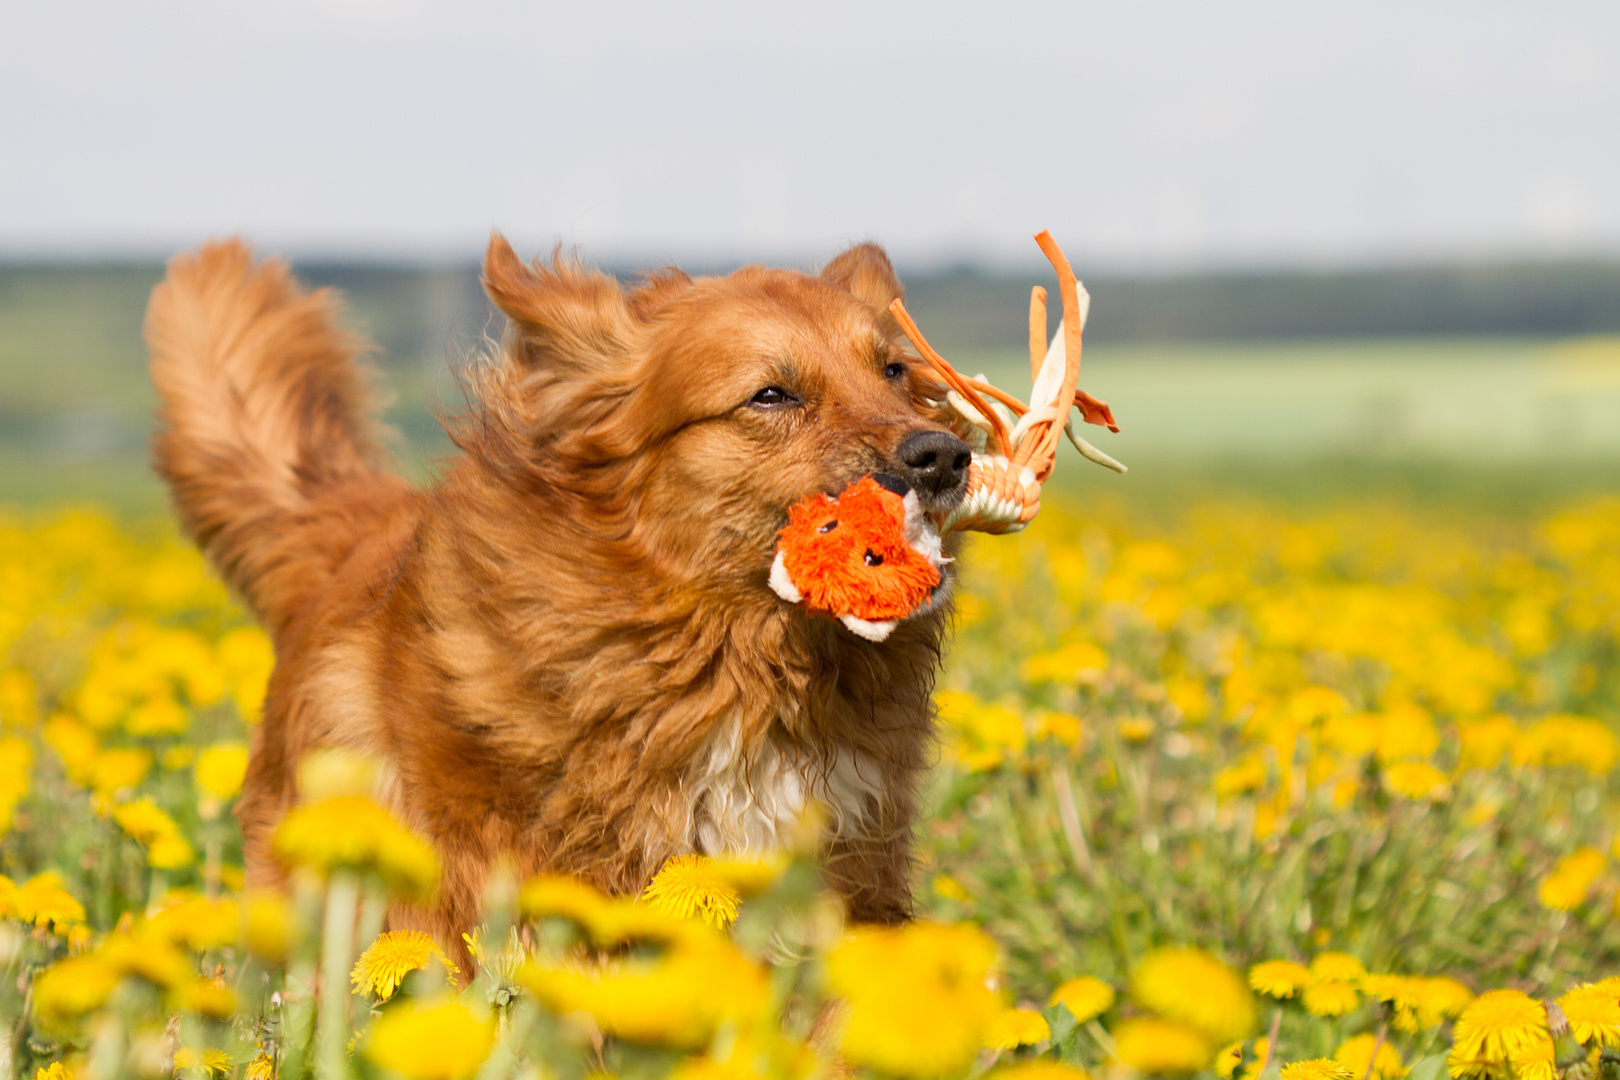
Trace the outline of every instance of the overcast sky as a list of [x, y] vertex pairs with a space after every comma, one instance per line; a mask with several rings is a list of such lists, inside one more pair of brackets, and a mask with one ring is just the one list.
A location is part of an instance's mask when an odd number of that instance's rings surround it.
[[947, 261], [1033, 262], [1032, 231], [1048, 226], [1079, 262], [1143, 269], [1230, 264], [1332, 264], [1551, 254], [1620, 255], [1620, 4], [1612, 0], [1331, 0], [1137, 0], [1067, 4], [598, 2], [538, 3], [417, 0], [0, 0], [0, 256], [161, 254], [230, 231], [296, 254], [474, 258], [493, 227], [531, 250], [564, 240], [596, 259], [822, 259], [851, 239], [876, 238], [912, 267]]

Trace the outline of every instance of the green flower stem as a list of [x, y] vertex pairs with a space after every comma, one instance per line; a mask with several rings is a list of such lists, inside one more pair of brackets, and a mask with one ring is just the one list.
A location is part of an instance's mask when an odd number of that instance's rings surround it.
[[347, 1043], [348, 1035], [349, 972], [353, 962], [353, 942], [360, 895], [359, 881], [350, 872], [333, 872], [326, 891], [326, 907], [322, 962], [318, 1044], [315, 1075], [322, 1080], [340, 1080], [348, 1075]]

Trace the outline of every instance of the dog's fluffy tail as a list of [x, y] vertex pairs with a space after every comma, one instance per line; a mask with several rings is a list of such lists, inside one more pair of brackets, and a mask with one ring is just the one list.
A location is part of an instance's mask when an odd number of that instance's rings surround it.
[[374, 409], [370, 370], [357, 359], [369, 346], [337, 328], [338, 301], [326, 290], [306, 292], [279, 260], [255, 261], [247, 245], [229, 240], [174, 259], [150, 299], [145, 328], [151, 371], [161, 402], [154, 454], [157, 471], [169, 482], [182, 524], [230, 583], [272, 630], [279, 630], [327, 580], [356, 532], [355, 512], [398, 484], [386, 471]]

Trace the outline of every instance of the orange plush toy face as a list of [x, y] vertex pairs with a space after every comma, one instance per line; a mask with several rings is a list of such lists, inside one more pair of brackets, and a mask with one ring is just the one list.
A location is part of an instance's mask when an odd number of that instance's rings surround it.
[[789, 524], [780, 532], [779, 546], [771, 577], [771, 587], [787, 601], [804, 604], [805, 610], [833, 615], [854, 633], [871, 640], [882, 641], [900, 620], [927, 611], [936, 603], [942, 582], [940, 540], [923, 513], [916, 495], [895, 479], [865, 477], [834, 498], [818, 493], [789, 508]]

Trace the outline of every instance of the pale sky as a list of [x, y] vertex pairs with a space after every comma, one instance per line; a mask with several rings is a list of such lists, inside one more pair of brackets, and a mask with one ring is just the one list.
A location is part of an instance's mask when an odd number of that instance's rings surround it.
[[165, 2], [0, 1], [0, 257], [158, 255], [231, 231], [293, 254], [473, 259], [494, 227], [531, 251], [562, 240], [596, 260], [823, 259], [854, 238], [880, 240], [904, 266], [959, 261], [1034, 262], [1030, 233], [1045, 226], [1090, 266], [1151, 269], [1214, 265], [1328, 264], [1578, 254], [1620, 257], [1620, 4], [1610, 0], [1334, 0], [1122, 0], [1106, 4], [586, 2], [553, 4], [460, 0], [181, 0]]

